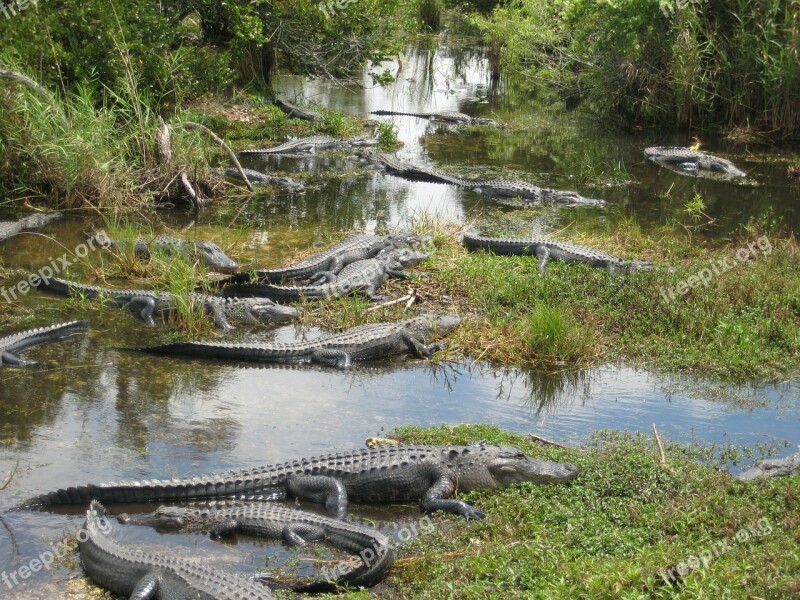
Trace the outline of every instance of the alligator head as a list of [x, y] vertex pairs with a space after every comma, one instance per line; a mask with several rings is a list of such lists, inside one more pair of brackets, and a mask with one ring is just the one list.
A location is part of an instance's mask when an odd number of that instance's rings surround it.
[[207, 509], [194, 509], [172, 506], [161, 506], [151, 513], [141, 514], [134, 514], [122, 513], [117, 516], [118, 523], [129, 525], [136, 525], [149, 526], [160, 530], [175, 529], [183, 529], [194, 523], [204, 521], [206, 516], [211, 516], [211, 511]]
[[540, 460], [529, 457], [518, 447], [481, 443], [463, 448], [460, 452], [452, 448], [448, 457], [449, 461], [459, 472], [458, 484], [460, 489], [467, 491], [484, 487], [503, 487], [518, 483], [528, 482], [537, 484], [565, 482], [574, 479], [579, 473], [578, 467], [572, 465]]
[[204, 241], [194, 243], [194, 249], [196, 254], [204, 264], [212, 269], [221, 273], [235, 273], [240, 265], [229, 257], [228, 257], [220, 247], [213, 243]]
[[428, 339], [435, 336], [444, 337], [454, 330], [461, 323], [461, 318], [456, 315], [446, 315], [424, 314], [408, 321], [407, 327], [415, 336], [421, 339]]
[[402, 249], [400, 250], [396, 250], [389, 253], [390, 261], [398, 264], [404, 268], [417, 266], [423, 261], [429, 259], [429, 254], [408, 249]]
[[266, 299], [263, 303], [255, 303], [248, 305], [247, 309], [255, 320], [266, 323], [285, 323], [296, 319], [299, 315], [298, 309], [293, 307], [276, 304]]

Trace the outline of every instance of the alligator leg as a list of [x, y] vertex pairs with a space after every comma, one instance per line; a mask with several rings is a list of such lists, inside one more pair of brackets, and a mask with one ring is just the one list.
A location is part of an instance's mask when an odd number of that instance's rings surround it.
[[[310, 542], [324, 541], [326, 534], [325, 529], [318, 525], [296, 522], [289, 522], [279, 530], [269, 525], [265, 528], [259, 528], [258, 537], [279, 538], [292, 546], [303, 546]], [[232, 534], [239, 530], [239, 523], [234, 519], [227, 519], [213, 525], [208, 533], [214, 539]]]
[[536, 255], [539, 260], [539, 264], [538, 268], [540, 275], [544, 276], [546, 267], [550, 254], [549, 249], [544, 246], [537, 246], [536, 251]]
[[317, 349], [312, 352], [310, 358], [311, 362], [317, 363], [330, 366], [334, 366], [342, 369], [352, 367], [352, 358], [350, 354], [342, 350], [328, 349]]
[[151, 326], [155, 326], [154, 316], [156, 309], [156, 301], [154, 298], [141, 296], [133, 296], [125, 305], [125, 307], [133, 311], [138, 313], [141, 319]]
[[322, 285], [326, 283], [330, 283], [336, 280], [336, 276], [333, 272], [329, 271], [324, 271], [316, 274], [316, 279], [312, 280], [309, 284], [313, 286]]
[[485, 515], [484, 511], [479, 510], [460, 500], [446, 499], [446, 497], [451, 495], [455, 492], [455, 487], [451, 479], [447, 476], [442, 476], [426, 492], [422, 502], [422, 508], [427, 512], [431, 512], [439, 510], [464, 516], [468, 522], [470, 518], [479, 519], [483, 519]]
[[225, 330], [231, 330], [235, 328], [229, 324], [225, 312], [222, 307], [213, 304], [208, 301], [205, 306], [206, 309], [213, 317], [217, 328]]
[[418, 355], [427, 358], [431, 357], [434, 352], [445, 349], [447, 347], [445, 343], [441, 342], [437, 342], [426, 345], [413, 336], [407, 333], [403, 333], [403, 339], [409, 348], [411, 350]]
[[324, 504], [327, 510], [336, 513], [338, 518], [344, 518], [348, 505], [347, 492], [342, 482], [332, 477], [319, 475], [315, 476], [308, 475], [289, 476], [286, 485], [286, 489], [288, 494], [297, 498]]
[[32, 361], [21, 359], [7, 352], [2, 352], [0, 355], [0, 366], [6, 364], [12, 366], [26, 367], [27, 366], [34, 366], [38, 364], [36, 361]]
[[325, 529], [317, 525], [307, 524], [299, 522], [294, 522], [286, 525], [282, 531], [283, 540], [290, 545], [295, 546], [303, 546], [310, 542], [315, 542], [324, 541], [326, 534]]
[[160, 579], [157, 573], [149, 573], [140, 579], [130, 596], [130, 600], [150, 600], [156, 598], [158, 594], [160, 585]]

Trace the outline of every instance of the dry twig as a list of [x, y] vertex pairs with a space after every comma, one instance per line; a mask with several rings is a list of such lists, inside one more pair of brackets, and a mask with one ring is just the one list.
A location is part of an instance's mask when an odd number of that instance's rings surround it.
[[198, 130], [208, 135], [224, 149], [239, 172], [249, 191], [254, 191], [252, 186], [236, 155], [226, 143], [225, 141], [204, 125], [188, 121], [181, 124], [186, 130]]
[[653, 423], [652, 426], [657, 444], [659, 449], [660, 454], [660, 458], [659, 462], [663, 468], [672, 474], [675, 474], [675, 471], [667, 463], [664, 449], [658, 432], [655, 423]]

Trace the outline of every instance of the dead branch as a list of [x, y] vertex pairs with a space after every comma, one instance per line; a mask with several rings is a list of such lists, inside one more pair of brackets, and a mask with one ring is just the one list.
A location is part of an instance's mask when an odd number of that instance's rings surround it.
[[659, 449], [660, 454], [660, 458], [659, 462], [663, 468], [672, 474], [675, 474], [675, 471], [667, 463], [664, 449], [658, 432], [655, 423], [653, 423], [652, 426], [657, 444]]
[[379, 310], [383, 308], [403, 303], [406, 303], [406, 311], [416, 300], [417, 296], [416, 289], [410, 289], [408, 294], [402, 297], [384, 302], [375, 306], [368, 308], [366, 312], [371, 312]]
[[171, 128], [166, 124], [161, 116], [158, 117], [159, 127], [157, 131], [157, 145], [158, 143], [157, 154], [158, 158], [161, 163], [168, 167], [172, 161], [171, 136]]
[[223, 139], [216, 135], [215, 133], [205, 126], [194, 122], [183, 122], [181, 125], [188, 130], [198, 130], [209, 136], [215, 141], [224, 149], [239, 172], [249, 191], [255, 191], [240, 163], [236, 155]]
[[4, 482], [0, 487], [0, 491], [4, 490], [9, 486], [15, 475], [17, 471], [19, 466], [20, 458], [18, 457], [16, 463], [14, 467], [7, 475]]
[[528, 436], [531, 440], [544, 445], [552, 446], [565, 449], [569, 447], [548, 439], [541, 437], [535, 434], [530, 433]]
[[201, 207], [201, 203], [199, 199], [197, 194], [189, 181], [185, 170], [182, 170], [180, 176], [181, 182], [185, 190], [192, 200], [195, 206], [199, 210]]
[[11, 70], [0, 69], [0, 78], [11, 80], [24, 86], [38, 95], [55, 109], [63, 123], [66, 124], [66, 118], [56, 103], [53, 94], [44, 87], [32, 79], [21, 73]]

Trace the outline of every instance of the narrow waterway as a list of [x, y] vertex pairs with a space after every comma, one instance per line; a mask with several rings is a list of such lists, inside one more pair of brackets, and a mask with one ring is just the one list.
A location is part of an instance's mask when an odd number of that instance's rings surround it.
[[[678, 378], [666, 378], [626, 366], [610, 365], [584, 372], [551, 376], [469, 362], [432, 365], [425, 361], [406, 359], [344, 371], [319, 368], [278, 368], [221, 362], [155, 357], [130, 350], [153, 342], [159, 335], [123, 312], [88, 305], [80, 316], [56, 297], [33, 292], [14, 304], [36, 324], [88, 317], [93, 327], [84, 339], [32, 349], [25, 357], [47, 361], [51, 366], [0, 370], [0, 476], [18, 467], [8, 488], [0, 493], [0, 512], [34, 494], [81, 483], [123, 479], [148, 479], [207, 472], [360, 447], [366, 438], [405, 424], [429, 425], [483, 422], [579, 445], [595, 430], [607, 428], [648, 432], [654, 422], [666, 438], [721, 445], [774, 446], [787, 455], [800, 441], [800, 382], [734, 388]], [[783, 157], [758, 149], [708, 139], [705, 148], [726, 155], [749, 173], [745, 183], [735, 184], [684, 177], [644, 162], [641, 149], [651, 144], [688, 144], [686, 137], [642, 131], [623, 135], [571, 114], [533, 118], [541, 108], [509, 101], [502, 84], [492, 89], [487, 61], [480, 47], [444, 40], [440, 45], [408, 48], [397, 81], [382, 88], [369, 73], [398, 72], [398, 61], [365, 70], [359, 85], [343, 86], [286, 76], [279, 83], [284, 98], [300, 97], [356, 115], [379, 109], [406, 111], [459, 110], [504, 121], [527, 119], [522, 126], [460, 130], [412, 117], [379, 117], [397, 125], [402, 158], [434, 165], [524, 178], [545, 186], [576, 190], [609, 201], [607, 209], [540, 209], [521, 214], [511, 234], [560, 228], [578, 220], [593, 227], [611, 229], [620, 218], [635, 218], [645, 230], [681, 217], [684, 203], [699, 192], [715, 225], [701, 232], [711, 242], [726, 239], [738, 226], [769, 208], [792, 229], [800, 225], [798, 188], [786, 178]], [[313, 185], [304, 196], [276, 192], [242, 204], [222, 205], [200, 217], [193, 235], [199, 238], [230, 239], [231, 229], [241, 228], [237, 257], [246, 263], [279, 264], [296, 250], [340, 237], [346, 231], [401, 226], [422, 213], [466, 221], [502, 223], [506, 210], [473, 193], [444, 185], [408, 182], [376, 172], [368, 176]], [[81, 527], [80, 510], [62, 513], [12, 512], [4, 514], [0, 531], [0, 573], [10, 573]], [[196, 535], [170, 534], [167, 538], [146, 529], [130, 528], [119, 535], [150, 543], [169, 543], [195, 554], [200, 547], [210, 560], [247, 573], [282, 564], [293, 556], [280, 545], [243, 540], [226, 547]], [[0, 245], [0, 262], [12, 272], [6, 286], [78, 243], [92, 219], [72, 216], [38, 234], [24, 234]], [[73, 560], [64, 560], [8, 589], [0, 582], [1, 597], [56, 597], [80, 570]], [[324, 171], [356, 158], [324, 155], [257, 163], [264, 169]], [[356, 507], [356, 515], [385, 521], [384, 530], [398, 529], [391, 522], [420, 518], [414, 507], [375, 509]], [[289, 340], [299, 333], [292, 327], [238, 334]], [[599, 178], [578, 176], [591, 165], [601, 165]], [[622, 164], [632, 184], [613, 181]], [[187, 217], [166, 217], [174, 228], [188, 224]], [[300, 572], [309, 573], [314, 567], [302, 563]]]

